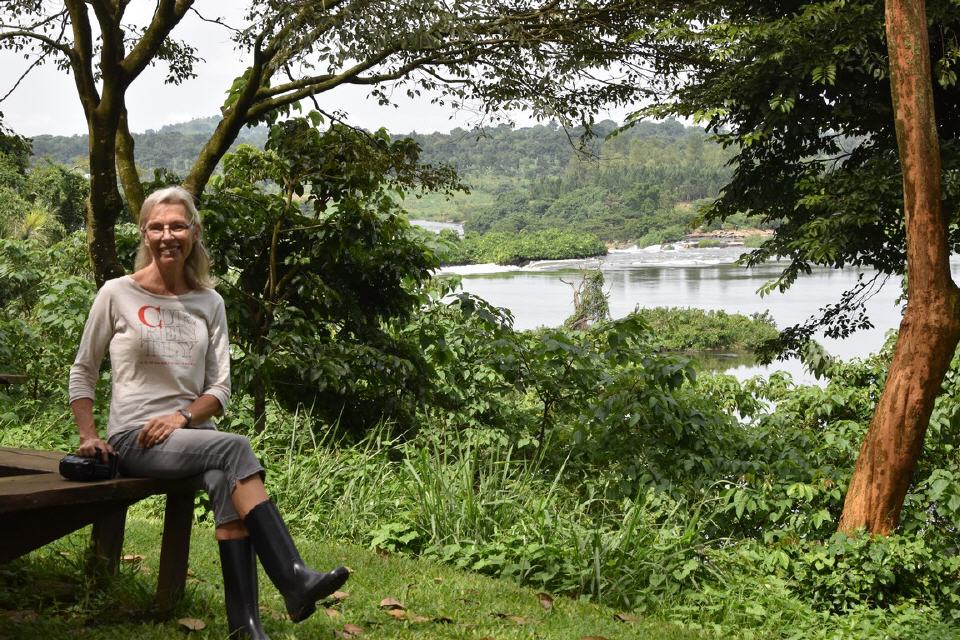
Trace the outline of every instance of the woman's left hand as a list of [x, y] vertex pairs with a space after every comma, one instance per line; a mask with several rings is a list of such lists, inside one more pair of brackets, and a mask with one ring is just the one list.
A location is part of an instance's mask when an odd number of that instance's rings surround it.
[[174, 413], [152, 418], [142, 427], [138, 435], [138, 444], [144, 448], [150, 448], [165, 441], [174, 431], [182, 427], [185, 422], [185, 418], [178, 413]]

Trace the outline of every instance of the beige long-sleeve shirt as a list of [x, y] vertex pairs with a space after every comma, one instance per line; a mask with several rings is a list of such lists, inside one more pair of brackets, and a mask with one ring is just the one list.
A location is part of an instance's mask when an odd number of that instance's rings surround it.
[[150, 418], [171, 413], [189, 404], [203, 393], [215, 396], [225, 410], [230, 399], [230, 373], [228, 333], [223, 299], [215, 290], [202, 288], [176, 297], [152, 294], [127, 275], [105, 283], [96, 296], [88, 317], [75, 361], [70, 371], [69, 386], [70, 402], [83, 397], [94, 399], [99, 370], [105, 351], [109, 348], [112, 372], [110, 409], [107, 429], [108, 437], [142, 426]]

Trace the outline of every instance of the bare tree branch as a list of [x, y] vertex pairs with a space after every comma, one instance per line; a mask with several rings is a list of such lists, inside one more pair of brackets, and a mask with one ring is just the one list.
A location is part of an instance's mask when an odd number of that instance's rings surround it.
[[208, 18], [201, 14], [195, 7], [191, 6], [188, 10], [196, 15], [201, 21], [221, 26], [230, 31], [236, 34], [241, 34], [243, 31], [225, 23], [221, 18]]

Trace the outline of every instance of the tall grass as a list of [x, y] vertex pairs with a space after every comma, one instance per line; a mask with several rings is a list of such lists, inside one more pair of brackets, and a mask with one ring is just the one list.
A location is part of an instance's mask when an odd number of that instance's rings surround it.
[[678, 592], [683, 584], [695, 584], [704, 567], [701, 560], [708, 542], [701, 537], [698, 510], [649, 491], [635, 500], [613, 501], [598, 496], [585, 499], [564, 482], [565, 466], [550, 471], [539, 456], [522, 455], [508, 442], [466, 431], [420, 436], [410, 442], [392, 438], [386, 425], [374, 430], [364, 440], [349, 447], [339, 446], [336, 428], [317, 436], [308, 415], [294, 415], [283, 435], [278, 430], [261, 438], [255, 445], [267, 453], [268, 485], [292, 526], [384, 550], [439, 559], [459, 567], [574, 596], [584, 596], [618, 605], [637, 606], [660, 595]]

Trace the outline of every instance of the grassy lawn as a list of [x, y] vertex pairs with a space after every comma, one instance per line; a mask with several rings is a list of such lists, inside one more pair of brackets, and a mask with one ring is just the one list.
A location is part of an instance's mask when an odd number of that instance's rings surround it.
[[[355, 546], [313, 542], [298, 539], [303, 555], [323, 570], [341, 562], [354, 571], [344, 590], [348, 595], [297, 626], [286, 620], [281, 597], [261, 572], [261, 614], [267, 631], [273, 639], [334, 637], [489, 639], [681, 639], [705, 637], [663, 622], [628, 616], [626, 622], [618, 620], [616, 610], [559, 597], [548, 600], [532, 590], [433, 563], [380, 554]], [[83, 578], [82, 561], [90, 530], [86, 529], [0, 568], [0, 639], [117, 638], [145, 640], [176, 638], [225, 638], [226, 626], [217, 548], [210, 527], [194, 528], [186, 596], [170, 621], [156, 621], [151, 618], [150, 603], [155, 584], [161, 532], [159, 522], [130, 516], [128, 522], [121, 574], [103, 589], [95, 589]], [[378, 606], [384, 598], [395, 598], [406, 608], [391, 615]], [[205, 624], [205, 629], [190, 631], [176, 621], [181, 618], [193, 618]], [[343, 630], [359, 632], [357, 637]]]

